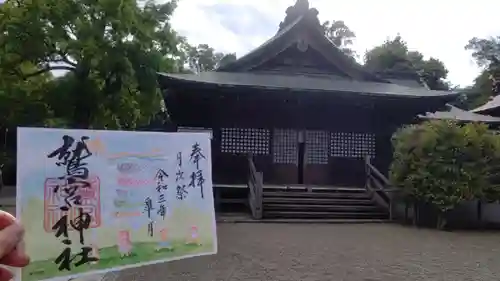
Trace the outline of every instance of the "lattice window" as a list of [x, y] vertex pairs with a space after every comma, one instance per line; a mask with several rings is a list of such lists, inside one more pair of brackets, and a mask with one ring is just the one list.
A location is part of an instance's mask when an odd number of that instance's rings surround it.
[[329, 152], [329, 132], [321, 131], [306, 131], [306, 163], [311, 164], [328, 164]]
[[297, 131], [288, 129], [275, 129], [273, 133], [273, 162], [280, 164], [298, 164], [298, 138]]
[[368, 155], [375, 158], [375, 135], [367, 133], [358, 133], [340, 132], [336, 132], [331, 134], [331, 156], [336, 157], [357, 158], [361, 158]]
[[225, 153], [251, 153], [257, 155], [264, 155], [269, 154], [269, 147], [270, 131], [265, 129], [249, 128], [221, 128], [221, 151]]

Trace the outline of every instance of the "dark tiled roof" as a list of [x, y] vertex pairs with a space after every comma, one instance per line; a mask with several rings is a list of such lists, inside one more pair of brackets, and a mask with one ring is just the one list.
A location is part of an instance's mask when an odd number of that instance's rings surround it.
[[384, 83], [357, 81], [330, 77], [330, 76], [283, 75], [267, 74], [245, 73], [215, 72], [203, 72], [199, 74], [160, 74], [159, 80], [164, 88], [175, 87], [174, 84], [190, 84], [226, 86], [236, 87], [236, 86], [275, 89], [286, 89], [312, 91], [334, 92], [355, 93], [382, 96], [411, 97], [430, 97], [447, 96], [452, 97], [458, 94], [450, 91], [434, 91], [423, 88], [418, 88], [410, 87], [389, 83]]
[[359, 64], [345, 53], [329, 39], [325, 36], [322, 28], [317, 16], [317, 10], [313, 8], [306, 11], [301, 11], [304, 12], [280, 30], [277, 34], [255, 49], [238, 59], [227, 64], [222, 65], [214, 71], [221, 72], [235, 72], [248, 71], [263, 61], [269, 60], [287, 48], [297, 43], [297, 37], [295, 33], [307, 33], [313, 42], [309, 41], [309, 45], [318, 47], [323, 50], [320, 51], [326, 60], [347, 73], [362, 77], [362, 80], [381, 82], [386, 82], [388, 81], [379, 77]]
[[500, 107], [500, 95], [494, 97], [489, 101], [483, 105], [471, 110], [471, 112], [478, 113], [485, 113], [489, 111], [497, 108]]
[[440, 111], [432, 113], [427, 113], [424, 115], [419, 115], [419, 118], [426, 119], [442, 119], [462, 121], [469, 122], [473, 122], [496, 123], [500, 123], [500, 117], [495, 117], [487, 115], [478, 114], [455, 107], [451, 105], [447, 105], [450, 111]]
[[407, 87], [416, 88], [425, 88], [425, 86], [421, 84], [422, 83], [416, 80], [406, 79], [396, 79], [390, 78], [386, 80], [390, 81], [392, 83], [405, 86]]

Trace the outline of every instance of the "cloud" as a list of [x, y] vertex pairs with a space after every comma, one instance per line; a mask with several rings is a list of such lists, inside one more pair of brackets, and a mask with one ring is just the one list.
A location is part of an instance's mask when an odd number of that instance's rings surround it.
[[[376, 1], [356, 0], [346, 1], [310, 0], [311, 7], [318, 8], [320, 20], [343, 20], [357, 34], [354, 49], [360, 54], [373, 47], [382, 43], [385, 39], [394, 37], [399, 33], [408, 43], [410, 49], [420, 51], [427, 57], [431, 56], [442, 60], [450, 71], [449, 80], [455, 84], [467, 85], [471, 83], [479, 71], [470, 57], [470, 53], [464, 50], [467, 41], [474, 36], [481, 37], [500, 35], [500, 28], [495, 18], [488, 15], [488, 7], [498, 6], [495, 0], [459, 1], [455, 2], [428, 0], [415, 1], [383, 0]], [[294, 4], [296, 0], [182, 0], [174, 14], [172, 25], [193, 44], [205, 43], [222, 52], [234, 52], [241, 56], [258, 46], [275, 34], [279, 24], [284, 18], [287, 7]]]

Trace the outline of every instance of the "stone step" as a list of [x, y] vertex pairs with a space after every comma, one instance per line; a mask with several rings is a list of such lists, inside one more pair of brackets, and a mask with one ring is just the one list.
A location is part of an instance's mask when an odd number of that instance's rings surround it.
[[4, 206], [15, 207], [16, 203], [16, 198], [14, 197], [0, 197], [0, 206]]
[[271, 197], [266, 197], [262, 199], [264, 204], [272, 203], [285, 204], [317, 204], [340, 205], [374, 205], [369, 197], [364, 198], [355, 199], [345, 198], [293, 198]]
[[248, 188], [247, 184], [218, 184], [214, 183], [213, 186], [214, 188], [235, 189], [248, 189]]
[[248, 216], [242, 216], [238, 217], [221, 217], [217, 218], [217, 223], [277, 223], [275, 224], [283, 223], [306, 224], [357, 224], [380, 223], [391, 223], [391, 221], [387, 219], [383, 218], [379, 219], [365, 219], [361, 218], [353, 219], [339, 219], [333, 218], [329, 219], [317, 218], [267, 218], [259, 220], [255, 220]]
[[3, 186], [3, 187], [0, 191], [0, 198], [4, 198], [15, 197], [16, 195], [16, 186]]
[[290, 198], [328, 198], [335, 199], [333, 198], [339, 199], [343, 198], [348, 199], [370, 199], [369, 194], [366, 191], [362, 192], [322, 192], [288, 192], [284, 191], [274, 192], [263, 191], [263, 197], [265, 198], [269, 197]]
[[362, 212], [376, 212], [380, 210], [377, 206], [355, 205], [312, 205], [278, 204], [266, 204], [262, 207], [264, 211], [287, 211], [285, 212], [292, 211], [305, 211], [317, 213], [330, 212], [351, 212], [355, 213]]
[[304, 219], [302, 218], [313, 219], [315, 218], [320, 219], [388, 219], [388, 214], [384, 212], [323, 212], [293, 211], [268, 211], [264, 210], [263, 217], [267, 219], [268, 218], [283, 218]]
[[219, 201], [219, 203], [224, 204], [247, 204], [248, 202], [248, 198], [220, 198]]
[[294, 191], [301, 192], [299, 191], [320, 192], [344, 191], [349, 192], [366, 192], [365, 188], [345, 186], [327, 186], [305, 185], [275, 185], [265, 184], [263, 187], [264, 191]]

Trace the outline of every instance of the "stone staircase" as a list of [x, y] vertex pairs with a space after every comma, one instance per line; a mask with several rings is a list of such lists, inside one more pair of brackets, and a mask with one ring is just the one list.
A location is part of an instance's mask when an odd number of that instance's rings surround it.
[[365, 188], [345, 187], [297, 187], [289, 188], [264, 186], [262, 207], [263, 211], [263, 219], [297, 219], [320, 220], [328, 219], [351, 220], [385, 220], [389, 218], [388, 211], [374, 203], [371, 196]]

